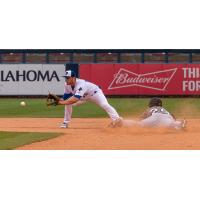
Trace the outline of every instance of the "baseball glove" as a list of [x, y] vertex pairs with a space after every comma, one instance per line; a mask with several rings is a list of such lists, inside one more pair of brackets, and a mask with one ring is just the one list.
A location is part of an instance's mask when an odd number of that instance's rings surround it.
[[46, 100], [46, 105], [49, 106], [57, 106], [59, 101], [59, 97], [53, 94], [49, 93]]

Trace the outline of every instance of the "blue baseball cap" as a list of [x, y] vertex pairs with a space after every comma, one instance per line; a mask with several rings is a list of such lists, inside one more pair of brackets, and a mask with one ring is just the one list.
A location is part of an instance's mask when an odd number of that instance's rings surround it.
[[76, 77], [76, 76], [75, 72], [71, 70], [67, 70], [66, 72], [65, 70], [65, 75], [61, 76], [64, 77], [66, 78], [67, 77]]

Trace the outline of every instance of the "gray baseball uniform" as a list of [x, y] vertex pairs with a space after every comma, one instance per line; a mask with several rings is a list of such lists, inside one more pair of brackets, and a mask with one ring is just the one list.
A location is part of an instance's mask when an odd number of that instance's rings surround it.
[[155, 107], [148, 108], [145, 112], [142, 117], [143, 119], [139, 121], [129, 120], [124, 120], [124, 126], [129, 126], [138, 125], [144, 127], [165, 127], [170, 128], [181, 129], [182, 127], [182, 121], [175, 120], [173, 116], [165, 109], [163, 107], [157, 106], [153, 106]]

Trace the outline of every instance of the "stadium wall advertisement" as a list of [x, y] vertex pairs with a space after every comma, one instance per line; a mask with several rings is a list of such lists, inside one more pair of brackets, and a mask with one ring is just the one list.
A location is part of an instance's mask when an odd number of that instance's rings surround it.
[[62, 95], [63, 94], [64, 86], [64, 82], [65, 80], [60, 76], [64, 74], [65, 69], [64, 65], [60, 64], [0, 64], [0, 94], [1, 96], [8, 95], [47, 95], [49, 91], [58, 95]]
[[81, 64], [79, 70], [80, 77], [87, 80], [95, 83], [101, 87], [106, 95], [200, 95], [200, 64]]

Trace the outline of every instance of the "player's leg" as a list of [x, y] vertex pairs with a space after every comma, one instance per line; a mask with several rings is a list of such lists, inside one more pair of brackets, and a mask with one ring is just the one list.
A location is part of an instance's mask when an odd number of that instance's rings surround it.
[[142, 120], [138, 121], [134, 120], [126, 119], [123, 120], [123, 126], [126, 127], [131, 127], [135, 126], [144, 127], [159, 127], [161, 123], [160, 116], [159, 114], [156, 114], [152, 115]]
[[72, 106], [78, 106], [86, 102], [84, 101], [78, 101], [78, 102], [71, 105], [65, 105], [64, 116], [64, 120], [62, 124], [61, 123], [61, 128], [68, 128], [68, 125], [71, 120], [72, 113], [73, 109]]
[[90, 102], [91, 101], [95, 103], [103, 109], [104, 109], [109, 116], [112, 120], [111, 126], [114, 127], [121, 126], [122, 124], [122, 119], [117, 112], [108, 102], [105, 96], [102, 91], [103, 90], [100, 90], [90, 98]]
[[157, 116], [157, 126], [159, 126], [169, 128], [181, 129], [185, 128], [185, 124], [186, 124], [185, 120], [178, 121], [174, 120], [174, 119], [171, 115], [161, 114], [157, 114], [158, 118]]
[[60, 127], [63, 128], [68, 128], [68, 125], [71, 120], [72, 110], [72, 105], [65, 105], [64, 114], [64, 120]]
[[158, 116], [158, 125], [164, 127], [168, 128], [181, 129], [185, 127], [185, 123], [184, 119], [183, 121], [176, 121], [171, 115], [161, 114], [162, 113], [158, 114], [159, 118]]
[[175, 125], [175, 120], [169, 115], [164, 114], [160, 113], [155, 113], [157, 114], [154, 114], [147, 118], [141, 121], [141, 125], [145, 127], [160, 127], [173, 128], [177, 125]]
[[140, 126], [145, 127], [154, 127], [158, 126], [158, 120], [159, 122], [158, 116], [159, 115], [155, 114], [153, 115], [152, 115], [149, 117], [140, 121], [139, 124]]
[[123, 127], [129, 127], [140, 126], [140, 124], [141, 126], [140, 121], [133, 120], [129, 119], [123, 119]]
[[116, 120], [116, 119], [120, 118], [118, 113], [117, 112], [108, 102], [106, 98], [101, 90], [99, 90], [95, 95], [90, 98], [91, 101], [95, 103], [107, 112], [107, 113], [112, 120]]
[[177, 129], [178, 130], [187, 128], [186, 127], [186, 120], [179, 120], [181, 121], [177, 120], [175, 122], [175, 119], [172, 123], [171, 121], [171, 127]]

